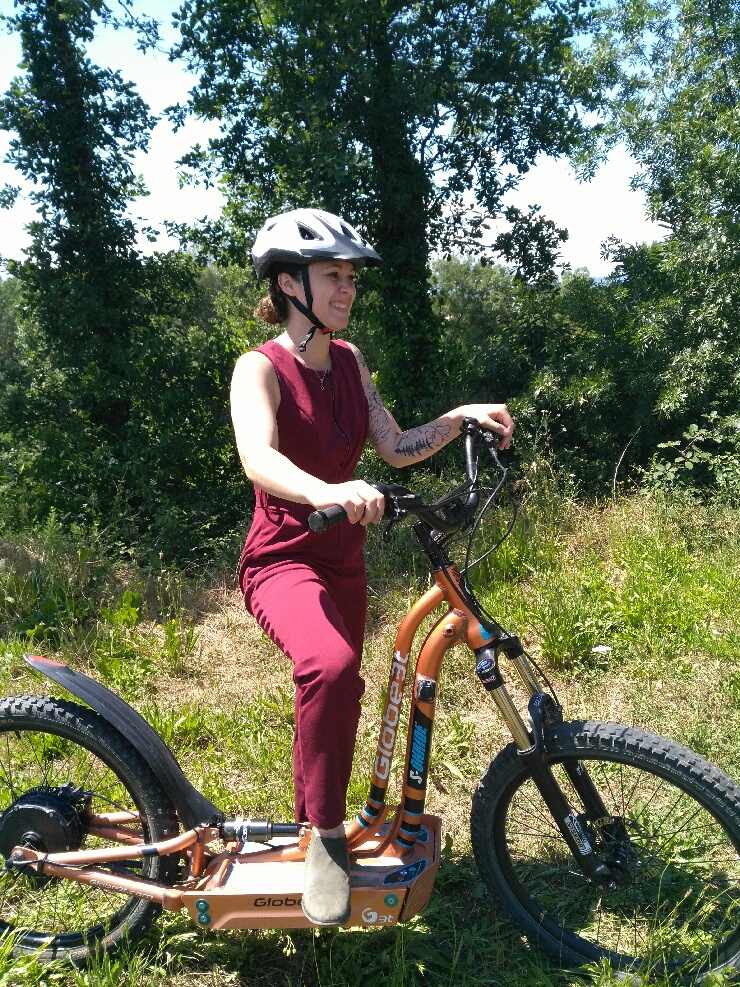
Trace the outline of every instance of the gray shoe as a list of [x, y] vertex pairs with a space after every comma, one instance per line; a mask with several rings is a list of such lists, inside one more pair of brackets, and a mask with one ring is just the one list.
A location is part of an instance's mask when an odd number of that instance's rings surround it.
[[301, 904], [304, 913], [311, 923], [318, 926], [339, 926], [347, 922], [351, 913], [348, 847], [346, 837], [329, 838], [312, 833], [310, 843], [306, 854], [304, 878], [304, 888]]

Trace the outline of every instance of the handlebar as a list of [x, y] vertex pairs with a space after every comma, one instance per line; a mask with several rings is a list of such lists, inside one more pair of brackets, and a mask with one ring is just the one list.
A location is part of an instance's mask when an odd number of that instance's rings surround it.
[[[401, 516], [396, 508], [396, 503], [404, 501], [402, 510], [403, 514], [408, 513], [412, 506], [421, 508], [425, 506], [419, 497], [404, 487], [395, 484], [374, 483], [370, 485], [383, 494], [385, 501], [384, 517], [391, 519], [397, 519]], [[312, 531], [321, 532], [341, 522], [347, 518], [347, 512], [339, 505], [335, 505], [312, 512], [308, 518], [308, 525]]]
[[[461, 432], [464, 438], [465, 465], [468, 481], [448, 494], [435, 504], [428, 505], [417, 495], [400, 485], [378, 483], [372, 484], [385, 498], [384, 516], [392, 522], [400, 520], [413, 512], [431, 528], [445, 534], [453, 534], [464, 529], [472, 523], [479, 500], [478, 469], [478, 450], [480, 443], [484, 444], [500, 467], [497, 454], [498, 446], [497, 437], [490, 430], [482, 428], [474, 418], [465, 418], [461, 426]], [[308, 520], [309, 529], [316, 532], [324, 531], [346, 519], [347, 514], [341, 506], [335, 505], [310, 513]]]

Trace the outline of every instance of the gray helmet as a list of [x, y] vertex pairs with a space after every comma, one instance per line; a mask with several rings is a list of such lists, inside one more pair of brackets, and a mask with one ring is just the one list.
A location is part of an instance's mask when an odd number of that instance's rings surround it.
[[380, 255], [362, 237], [355, 229], [339, 217], [319, 209], [302, 208], [277, 215], [268, 219], [258, 234], [252, 249], [252, 258], [258, 280], [266, 278], [273, 264], [280, 262], [299, 265], [304, 265], [323, 260], [342, 260], [351, 262], [358, 268], [366, 266], [379, 266], [382, 262]]

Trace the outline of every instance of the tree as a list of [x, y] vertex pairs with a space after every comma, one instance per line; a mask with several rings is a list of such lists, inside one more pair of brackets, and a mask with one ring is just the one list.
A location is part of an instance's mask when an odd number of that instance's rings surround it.
[[14, 278], [0, 279], [0, 388], [2, 387], [3, 369], [7, 368], [15, 362], [17, 326], [18, 286]]
[[[136, 246], [137, 226], [126, 212], [131, 201], [143, 191], [131, 167], [134, 150], [146, 148], [153, 119], [145, 103], [117, 71], [92, 64], [85, 51], [99, 22], [116, 21], [104, 0], [26, 0], [8, 23], [20, 34], [24, 70], [0, 101], [0, 125], [14, 132], [8, 159], [34, 184], [33, 199], [40, 217], [30, 225], [32, 241], [25, 260], [9, 264], [19, 291], [22, 338], [16, 347], [16, 365], [6, 369], [0, 400], [0, 491], [5, 511], [29, 520], [43, 519], [51, 508], [74, 521], [104, 525], [115, 539], [144, 551], [156, 548], [184, 557], [235, 527], [242, 513], [242, 487], [228, 419], [228, 378], [241, 347], [233, 331], [213, 329], [214, 310], [192, 257], [173, 253], [144, 258]], [[143, 44], [153, 38], [152, 29], [144, 24]]]
[[[209, 252], [246, 262], [252, 236], [267, 214], [300, 204], [317, 204], [346, 216], [365, 230], [385, 259], [384, 269], [368, 277], [377, 304], [371, 314], [383, 335], [381, 385], [391, 394], [404, 421], [427, 408], [429, 388], [419, 366], [439, 380], [439, 333], [428, 291], [430, 257], [434, 250], [484, 250], [486, 220], [500, 210], [503, 198], [540, 153], [567, 154], [586, 132], [576, 105], [591, 109], [597, 101], [596, 79], [576, 58], [572, 40], [588, 23], [588, 3], [577, 0], [562, 2], [464, 3], [441, 0], [419, 3], [384, 0], [352, 5], [338, 0], [269, 1], [240, 6], [221, 0], [186, 0], [178, 16], [183, 39], [176, 53], [201, 73], [186, 110], [221, 122], [221, 136], [189, 155], [185, 162], [222, 181], [229, 201], [221, 222], [207, 232], [204, 242]], [[528, 214], [509, 214], [518, 233], [508, 242], [519, 249]], [[540, 220], [537, 236], [543, 244], [553, 244]]]
[[97, 18], [112, 18], [103, 0], [40, 0], [21, 4], [19, 13], [9, 19], [9, 26], [19, 32], [26, 75], [15, 78], [0, 104], [0, 126], [14, 132], [8, 158], [35, 186], [30, 195], [40, 217], [29, 225], [32, 241], [25, 262], [10, 261], [9, 268], [19, 281], [23, 312], [40, 328], [57, 363], [75, 370], [82, 380], [107, 376], [104, 390], [85, 387], [84, 405], [95, 423], [115, 434], [125, 425], [129, 405], [125, 353], [140, 315], [139, 301], [146, 290], [147, 273], [134, 244], [138, 230], [125, 212], [132, 198], [142, 192], [131, 166], [132, 153], [147, 146], [153, 120], [146, 105], [116, 71], [95, 67], [85, 55], [83, 45], [92, 39]]
[[[646, 192], [651, 216], [664, 224], [669, 234], [660, 249], [658, 277], [665, 289], [661, 299], [644, 312], [636, 330], [642, 346], [662, 355], [662, 365], [657, 370], [660, 388], [654, 405], [657, 415], [672, 425], [675, 436], [712, 408], [722, 415], [735, 412], [740, 384], [740, 153], [740, 116], [738, 109], [740, 66], [740, 4], [735, 0], [683, 0], [671, 5], [649, 0], [629, 0], [602, 12], [602, 28], [594, 48], [602, 65], [610, 61], [616, 82], [606, 136], [624, 141], [642, 167], [633, 183]], [[638, 251], [622, 243], [610, 247], [624, 277], [641, 279], [646, 272]]]

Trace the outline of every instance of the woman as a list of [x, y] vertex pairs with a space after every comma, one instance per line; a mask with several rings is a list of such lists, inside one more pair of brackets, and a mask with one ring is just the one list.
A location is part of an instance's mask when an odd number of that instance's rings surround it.
[[[355, 295], [357, 269], [382, 263], [378, 254], [353, 228], [336, 216], [315, 209], [298, 209], [269, 219], [258, 235], [252, 253], [258, 279], [269, 278], [269, 292], [254, 314], [284, 327], [280, 336], [238, 359], [231, 384], [232, 415], [241, 462], [256, 491], [255, 515], [240, 562], [240, 580], [247, 607], [267, 634], [292, 659], [296, 698], [294, 765], [296, 819], [313, 827], [306, 862], [302, 908], [311, 922], [320, 926], [346, 923], [350, 913], [349, 861], [343, 823], [364, 679], [359, 675], [368, 598], [363, 553], [365, 527], [383, 517], [384, 499], [370, 484], [351, 478], [367, 440], [389, 464], [397, 467], [421, 461], [456, 437], [463, 418], [470, 416], [499, 434], [502, 449], [509, 446], [514, 425], [504, 404], [474, 404], [457, 408], [424, 425], [403, 432], [382, 401], [359, 349], [343, 341], [331, 341], [331, 334], [346, 329]], [[318, 534], [307, 529], [309, 512], [336, 504], [343, 506], [350, 521]]]

